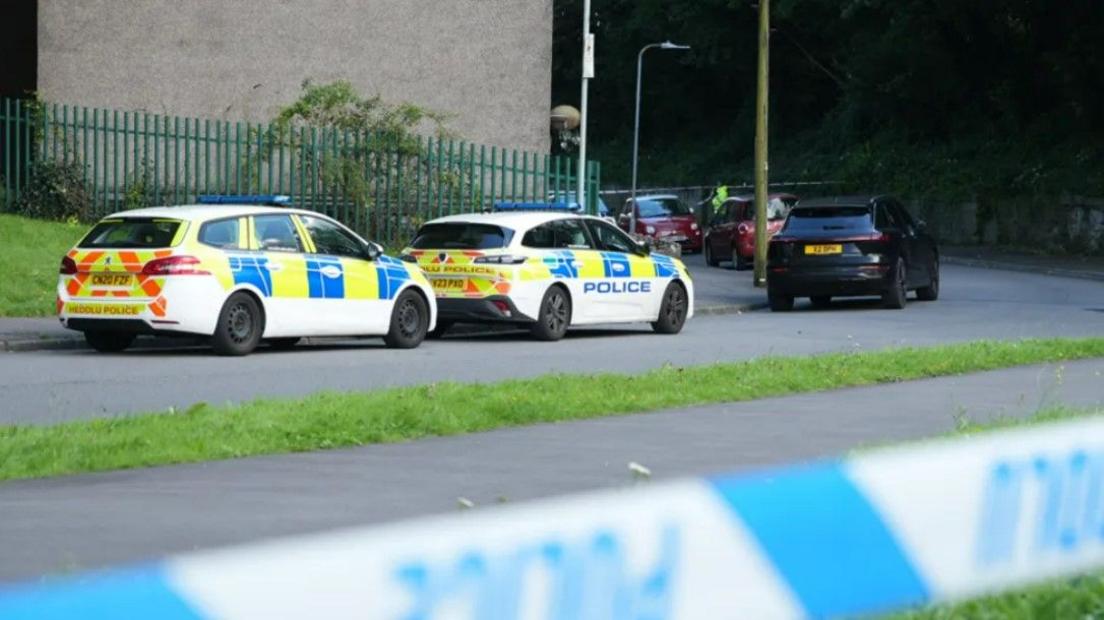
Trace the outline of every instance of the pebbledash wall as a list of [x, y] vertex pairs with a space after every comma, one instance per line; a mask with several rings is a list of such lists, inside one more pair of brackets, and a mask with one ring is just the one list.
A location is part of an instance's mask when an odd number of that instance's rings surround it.
[[37, 92], [44, 100], [90, 106], [227, 120], [267, 121], [278, 108], [296, 99], [306, 78], [318, 83], [347, 78], [365, 95], [379, 94], [388, 102], [408, 101], [455, 115], [450, 125], [469, 141], [540, 152], [549, 152], [548, 107], [550, 99], [552, 0], [216, 0], [42, 0], [38, 1]]

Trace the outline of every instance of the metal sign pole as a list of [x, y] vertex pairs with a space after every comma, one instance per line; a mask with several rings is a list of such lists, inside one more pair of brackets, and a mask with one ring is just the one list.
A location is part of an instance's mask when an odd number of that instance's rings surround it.
[[589, 80], [594, 77], [594, 38], [590, 31], [591, 0], [584, 0], [583, 33], [583, 53], [580, 110], [580, 141], [577, 180], [577, 203], [584, 211], [589, 212], [585, 189], [587, 180], [586, 167], [588, 91]]

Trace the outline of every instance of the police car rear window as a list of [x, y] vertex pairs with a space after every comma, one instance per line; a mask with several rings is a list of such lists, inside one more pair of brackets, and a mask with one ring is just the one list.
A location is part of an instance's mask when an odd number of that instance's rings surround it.
[[412, 249], [458, 249], [479, 250], [503, 248], [507, 246], [514, 234], [512, 230], [498, 226], [486, 224], [462, 223], [446, 223], [428, 224], [422, 227], [411, 244]]
[[181, 223], [177, 220], [142, 218], [126, 218], [114, 220], [105, 220], [98, 223], [93, 228], [77, 246], [81, 248], [160, 248], [171, 247]]

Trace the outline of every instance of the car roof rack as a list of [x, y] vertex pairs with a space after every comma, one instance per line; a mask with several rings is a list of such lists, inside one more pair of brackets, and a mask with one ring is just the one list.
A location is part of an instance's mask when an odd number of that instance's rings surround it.
[[203, 205], [281, 206], [291, 206], [291, 197], [287, 195], [281, 195], [273, 194], [265, 195], [261, 194], [253, 195], [200, 195], [197, 199], [197, 203]]
[[493, 211], [498, 212], [518, 212], [535, 211], [539, 212], [558, 211], [562, 211], [575, 213], [581, 211], [575, 203], [561, 202], [528, 202], [496, 201], [493, 206]]

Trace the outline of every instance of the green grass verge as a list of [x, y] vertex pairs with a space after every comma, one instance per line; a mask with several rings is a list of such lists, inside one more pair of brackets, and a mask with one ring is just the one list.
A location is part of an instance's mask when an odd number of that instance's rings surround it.
[[0, 281], [0, 316], [12, 317], [47, 316], [55, 312], [55, 301], [59, 262], [64, 254], [88, 230], [85, 224], [71, 224], [38, 220], [7, 214], [0, 214], [0, 239], [4, 244], [4, 274]]
[[[985, 597], [957, 604], [936, 606], [884, 616], [883, 620], [1000, 620], [1083, 619], [1104, 617], [1104, 574], [1095, 574], [1075, 578], [1059, 580], [1012, 592]], [[955, 434], [971, 434], [1013, 427], [1040, 424], [1104, 413], [1100, 411], [1054, 407], [1042, 410], [1028, 418], [1004, 418], [984, 423], [963, 420]]]
[[741, 401], [781, 395], [974, 372], [1030, 364], [1104, 356], [1104, 338], [965, 343], [928, 348], [907, 348], [801, 357], [770, 357], [738, 363], [724, 363], [684, 368], [668, 367], [641, 374], [554, 375], [484, 384], [442, 383], [361, 393], [322, 393], [303, 398], [255, 401], [233, 406], [194, 406], [184, 411], [65, 423], [52, 426], [0, 426], [0, 480], [35, 477], [325, 449], [482, 431], [503, 427], [579, 419], [709, 403]]

